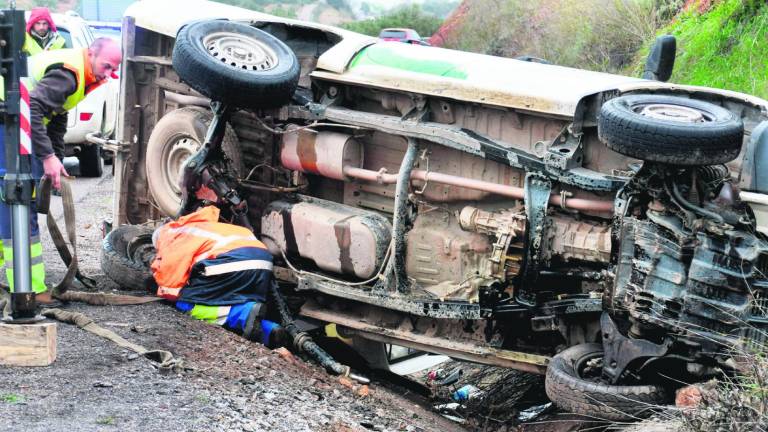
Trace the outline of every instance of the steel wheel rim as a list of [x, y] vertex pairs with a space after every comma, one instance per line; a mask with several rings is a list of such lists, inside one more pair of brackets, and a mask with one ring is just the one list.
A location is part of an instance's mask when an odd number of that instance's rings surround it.
[[228, 32], [219, 32], [208, 35], [202, 41], [206, 50], [211, 56], [233, 68], [252, 71], [265, 71], [273, 69], [278, 65], [278, 56], [269, 46], [260, 41], [250, 37], [240, 34]]
[[186, 161], [200, 148], [200, 143], [194, 138], [187, 136], [182, 136], [173, 141], [168, 152], [164, 167], [165, 175], [169, 188], [177, 195], [181, 196], [181, 188], [180, 183], [182, 174], [182, 170]]
[[639, 105], [633, 108], [634, 112], [645, 117], [661, 120], [690, 124], [691, 123], [703, 123], [710, 122], [714, 119], [710, 114], [704, 111], [694, 108], [678, 105], [659, 103], [654, 104], [647, 104]]

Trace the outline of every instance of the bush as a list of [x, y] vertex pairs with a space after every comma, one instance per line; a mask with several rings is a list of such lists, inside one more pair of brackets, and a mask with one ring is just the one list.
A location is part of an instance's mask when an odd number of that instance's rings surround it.
[[521, 0], [475, 0], [458, 29], [447, 37], [446, 47], [495, 55], [511, 57], [530, 55], [544, 58], [555, 64], [611, 72], [622, 70], [634, 57], [637, 51], [649, 37], [653, 37], [662, 22], [657, 12], [660, 2], [667, 6], [675, 0], [543, 0], [536, 2]]

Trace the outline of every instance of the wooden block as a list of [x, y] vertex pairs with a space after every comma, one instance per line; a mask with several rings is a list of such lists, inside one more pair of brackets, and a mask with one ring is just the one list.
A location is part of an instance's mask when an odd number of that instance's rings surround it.
[[0, 365], [13, 366], [49, 366], [56, 358], [56, 342], [57, 330], [56, 323], [48, 322], [33, 324], [10, 324], [0, 323]]

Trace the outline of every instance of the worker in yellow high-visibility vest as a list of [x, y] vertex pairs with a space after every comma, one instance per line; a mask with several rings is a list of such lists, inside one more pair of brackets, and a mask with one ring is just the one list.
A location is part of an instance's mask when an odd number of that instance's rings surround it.
[[47, 7], [38, 7], [32, 9], [29, 17], [27, 21], [25, 40], [22, 50], [31, 56], [42, 52], [64, 48], [66, 44], [66, 40], [59, 34]]
[[[33, 177], [38, 179], [43, 175], [51, 178], [54, 189], [60, 189], [62, 175], [68, 175], [57, 153], [63, 155], [63, 137], [66, 131], [67, 112], [73, 108], [92, 91], [101, 85], [118, 70], [121, 60], [121, 51], [116, 42], [108, 38], [98, 38], [88, 49], [62, 49], [40, 53], [29, 57], [27, 87], [30, 92], [30, 117], [33, 153], [32, 164]], [[32, 287], [39, 305], [54, 302], [45, 284], [45, 276], [36, 209], [33, 201], [30, 211], [31, 259], [31, 271]], [[10, 211], [4, 203], [0, 203], [0, 234], [3, 244], [3, 254], [9, 286], [13, 289], [13, 265]], [[5, 160], [4, 142], [0, 149], [0, 166], [4, 175]], [[4, 135], [0, 132], [0, 142]]]

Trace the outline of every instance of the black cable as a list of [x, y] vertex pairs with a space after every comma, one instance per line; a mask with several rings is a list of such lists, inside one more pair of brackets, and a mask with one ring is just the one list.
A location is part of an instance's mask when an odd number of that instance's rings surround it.
[[279, 290], [277, 283], [273, 281], [271, 287], [271, 291], [280, 316], [282, 325], [291, 337], [297, 350], [307, 354], [319, 363], [330, 373], [336, 375], [349, 375], [350, 368], [337, 362], [331, 356], [315, 343], [307, 333], [300, 330], [294, 322], [289, 310], [286, 302]]
[[693, 212], [705, 217], [707, 217], [716, 221], [719, 223], [724, 223], [724, 219], [721, 215], [716, 213], [697, 206], [691, 203], [684, 198], [680, 192], [678, 188], [676, 183], [671, 182], [671, 188], [672, 196], [675, 202], [685, 209]]

